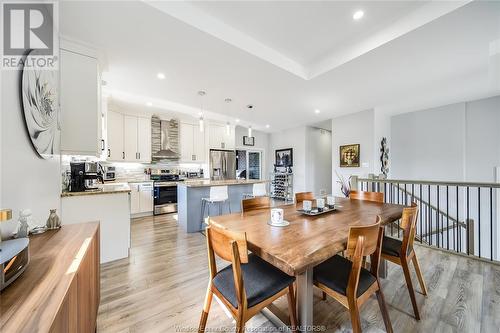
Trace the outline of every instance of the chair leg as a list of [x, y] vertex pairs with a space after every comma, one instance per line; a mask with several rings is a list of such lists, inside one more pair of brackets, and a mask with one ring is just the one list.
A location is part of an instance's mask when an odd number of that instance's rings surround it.
[[427, 290], [426, 285], [421, 272], [418, 260], [416, 256], [416, 253], [414, 253], [412, 260], [413, 264], [415, 268], [416, 273], [423, 295], [427, 296]]
[[295, 333], [297, 329], [297, 323], [296, 308], [295, 291], [292, 282], [289, 286], [289, 290], [287, 295], [288, 301], [288, 308], [291, 325], [292, 331], [293, 332]]
[[416, 319], [420, 321], [420, 317], [415, 295], [414, 289], [412, 283], [408, 263], [405, 258], [403, 259], [402, 257], [401, 264], [406, 282], [410, 297]]
[[243, 318], [244, 318], [243, 312], [240, 313], [239, 312], [236, 321], [236, 333], [244, 333], [245, 329], [245, 322]]
[[386, 329], [387, 333], [392, 333], [393, 331], [392, 326], [389, 315], [387, 309], [384, 296], [379, 282], [378, 281], [379, 289], [376, 293], [377, 298], [382, 315]]
[[323, 301], [326, 300], [327, 296], [326, 292], [322, 291], [322, 299]]
[[207, 320], [212, 300], [213, 293], [212, 293], [210, 285], [209, 285], [207, 289], [207, 292], [201, 316], [198, 331], [198, 333], [203, 333], [205, 330]]
[[359, 309], [357, 305], [356, 300], [350, 300], [349, 298], [349, 308], [350, 316], [352, 324], [353, 333], [361, 333], [361, 322], [359, 313]]
[[228, 205], [228, 209], [230, 214], [232, 213], [231, 208], [230, 201], [229, 200], [227, 201]]

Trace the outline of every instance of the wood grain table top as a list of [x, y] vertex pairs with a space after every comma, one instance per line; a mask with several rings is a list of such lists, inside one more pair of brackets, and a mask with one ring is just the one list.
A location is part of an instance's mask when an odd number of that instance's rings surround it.
[[343, 198], [336, 198], [336, 203], [341, 206], [336, 211], [313, 217], [304, 215], [296, 211], [301, 205], [285, 205], [279, 207], [284, 209], [284, 219], [290, 222], [290, 226], [282, 227], [276, 227], [268, 225], [270, 218], [270, 210], [259, 210], [243, 213], [215, 216], [210, 218], [210, 223], [228, 229], [247, 233], [248, 246], [251, 251], [290, 275], [297, 275], [320, 263], [345, 249], [350, 226], [374, 224], [377, 215], [381, 216], [383, 225], [393, 222], [401, 218], [402, 212], [405, 206], [401, 205], [354, 200]]
[[30, 262], [25, 272], [10, 285], [0, 293], [0, 332], [49, 332], [50, 328], [60, 306], [75, 275], [80, 262], [90, 240], [97, 231], [99, 226], [98, 222], [64, 225], [58, 231], [48, 231], [42, 234], [31, 236], [29, 248], [30, 254]]

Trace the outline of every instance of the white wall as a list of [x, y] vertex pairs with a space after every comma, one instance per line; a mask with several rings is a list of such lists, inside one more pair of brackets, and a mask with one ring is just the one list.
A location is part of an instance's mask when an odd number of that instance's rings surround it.
[[[19, 92], [20, 71], [2, 71], [1, 108], [0, 112], [1, 116], [1, 143], [0, 158], [1, 170], [0, 178], [1, 188], [0, 207], [13, 209], [13, 220], [10, 224], [16, 223], [20, 209], [30, 208], [33, 213], [34, 220], [39, 223], [44, 224], [49, 214], [49, 209], [56, 208], [60, 212], [60, 200], [61, 186], [60, 163], [59, 156], [46, 160], [39, 158], [33, 148], [25, 128]], [[8, 227], [2, 224], [2, 231]]]
[[307, 127], [306, 146], [306, 189], [315, 193], [320, 193], [323, 189], [327, 193], [331, 193], [332, 175], [332, 135], [330, 131], [313, 127]]
[[500, 96], [469, 102], [458, 103], [399, 115], [392, 117], [391, 134], [392, 138], [391, 151], [392, 178], [426, 180], [488, 182], [494, 182], [494, 167], [500, 166]]
[[241, 126], [235, 126], [235, 143], [236, 149], [251, 150], [258, 150], [262, 151], [262, 179], [269, 179], [269, 172], [273, 170], [269, 168], [269, 160], [274, 157], [270, 153], [269, 143], [270, 139], [270, 134], [268, 133], [255, 130], [252, 130], [252, 136], [255, 137], [254, 146], [243, 146], [243, 136], [248, 136], [248, 128]]
[[[347, 180], [350, 175], [366, 176], [370, 173], [376, 172], [376, 160], [378, 157], [374, 152], [376, 146], [380, 140], [375, 138], [374, 121], [376, 112], [373, 109], [335, 118], [332, 119], [332, 167], [333, 171], [332, 180], [332, 194], [341, 195], [340, 186], [337, 182], [338, 178], [335, 172], [344, 176]], [[340, 167], [340, 161], [339, 152], [340, 146], [350, 144], [360, 144], [360, 167]]]
[[270, 147], [269, 170], [272, 171], [274, 167], [275, 159], [275, 150], [289, 148], [293, 148], [293, 158], [294, 188], [294, 192], [299, 192], [308, 191], [306, 184], [306, 126], [290, 129], [270, 134]]

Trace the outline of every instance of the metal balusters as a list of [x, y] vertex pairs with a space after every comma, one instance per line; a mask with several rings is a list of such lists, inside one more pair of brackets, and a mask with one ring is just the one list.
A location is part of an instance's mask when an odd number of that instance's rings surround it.
[[481, 195], [481, 187], [478, 187], [478, 236], [479, 234], [478, 241], [479, 250], [478, 253], [480, 258], [481, 256], [481, 236], [480, 238], [481, 232], [481, 203], [480, 193]]
[[439, 248], [440, 246], [439, 237], [441, 228], [440, 227], [439, 223], [440, 219], [440, 196], [439, 185], [437, 185], [436, 188], [437, 205], [436, 214], [436, 226], [437, 230], [436, 237], [436, 243]]
[[[494, 188], [490, 187], [490, 260], [493, 261], [493, 189]], [[497, 221], [497, 223], [500, 222], [500, 221]]]
[[[446, 228], [447, 234], [447, 241], [446, 239], [447, 246], [447, 250], [449, 250], [449, 227], [450, 229], [449, 222], [449, 186], [446, 186], [446, 207], [447, 225], [447, 230]], [[455, 230], [455, 228], [452, 229]]]
[[420, 228], [420, 241], [422, 244], [423, 240], [423, 234], [422, 217], [422, 199], [421, 201], [422, 195], [422, 185], [419, 185], [419, 197], [420, 201], [419, 208]]
[[467, 255], [470, 255], [470, 248], [469, 243], [470, 245], [469, 229], [469, 225], [470, 221], [469, 216], [469, 187], [467, 187], [466, 190], [466, 218], [467, 216], [466, 223], [466, 241], [467, 251]]
[[431, 246], [432, 244], [432, 212], [430, 204], [431, 200], [430, 193], [431, 192], [430, 187], [431, 186], [429, 183], [428, 188], [428, 215], [428, 228], [427, 233], [429, 236], [429, 240], [428, 242]]

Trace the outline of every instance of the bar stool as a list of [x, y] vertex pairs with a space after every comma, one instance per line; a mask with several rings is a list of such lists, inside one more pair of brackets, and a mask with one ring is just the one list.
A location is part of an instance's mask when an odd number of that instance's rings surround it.
[[207, 216], [210, 216], [210, 205], [218, 205], [218, 215], [222, 215], [222, 208], [223, 204], [227, 204], [229, 212], [231, 214], [231, 210], [230, 203], [228, 193], [228, 186], [211, 186], [210, 189], [209, 198], [202, 198], [201, 212], [202, 220], [202, 226], [205, 219], [205, 215], [208, 206], [208, 212]]
[[267, 196], [267, 192], [266, 185], [265, 183], [254, 183], [253, 186], [251, 195], [250, 193], [246, 193], [243, 195], [243, 199], [247, 199], [250, 198]]

